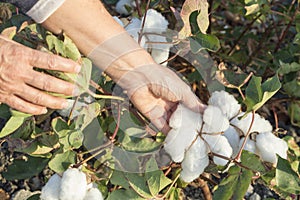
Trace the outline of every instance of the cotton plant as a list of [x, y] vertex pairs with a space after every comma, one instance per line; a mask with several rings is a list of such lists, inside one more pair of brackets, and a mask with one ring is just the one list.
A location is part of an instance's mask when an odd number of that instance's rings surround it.
[[[286, 159], [288, 147], [286, 142], [272, 134], [272, 128], [271, 123], [255, 113], [251, 129], [250, 128], [253, 115], [249, 114], [243, 117], [245, 113], [241, 112], [241, 106], [233, 96], [224, 91], [217, 91], [213, 93], [208, 102], [208, 106], [202, 115], [194, 112], [190, 110], [180, 103], [177, 108], [170, 118], [169, 123], [171, 129], [168, 134], [165, 141], [164, 147], [166, 151], [170, 156], [174, 162], [181, 162], [182, 171], [181, 172], [181, 178], [187, 182], [191, 182], [202, 174], [209, 163], [208, 153], [213, 153], [213, 162], [218, 165], [225, 166], [230, 158], [234, 158], [242, 147], [245, 139], [248, 132], [257, 134], [255, 140], [248, 138], [244, 145], [244, 149], [260, 156], [263, 161], [270, 162], [276, 165], [277, 161], [276, 153], [281, 157]], [[224, 157], [229, 158], [224, 160]]]
[[115, 8], [118, 13], [124, 15], [129, 15], [132, 11], [136, 5], [134, 0], [119, 0], [117, 3]]
[[62, 177], [57, 174], [55, 174], [50, 178], [46, 184], [42, 189], [40, 197], [41, 200], [103, 200], [101, 192], [92, 184], [87, 184], [86, 175], [80, 169], [72, 168], [67, 170], [63, 173]]
[[[166, 37], [162, 34], [167, 31], [168, 27], [168, 22], [164, 16], [160, 13], [153, 9], [148, 9], [146, 15], [144, 26], [142, 29], [144, 17], [140, 19], [133, 17], [127, 25], [124, 25], [122, 21], [121, 21], [116, 17], [114, 17], [117, 22], [124, 27], [127, 32], [138, 42], [140, 43], [140, 46], [146, 49], [151, 49], [151, 54], [154, 60], [158, 63], [163, 63], [163, 66], [167, 64], [166, 60], [168, 59], [169, 55], [169, 51], [172, 45], [168, 44]], [[144, 35], [139, 40], [141, 30], [143, 30]], [[120, 1], [116, 4], [117, 4], [122, 1]]]

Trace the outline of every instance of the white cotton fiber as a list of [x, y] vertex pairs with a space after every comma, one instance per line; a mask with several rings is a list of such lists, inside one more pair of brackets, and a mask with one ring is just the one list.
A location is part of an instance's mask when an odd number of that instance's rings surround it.
[[[146, 20], [145, 21], [144, 32], [149, 32], [162, 33], [166, 31], [168, 27], [168, 22], [164, 16], [160, 13], [153, 9], [149, 9], [147, 12]], [[142, 20], [143, 22], [143, 19]]]
[[[202, 136], [204, 140], [208, 146], [208, 149], [212, 152], [229, 158], [231, 157], [233, 152], [232, 148], [229, 143], [226, 137], [220, 134], [218, 135], [214, 135], [204, 134]], [[215, 155], [213, 159], [215, 164], [224, 166], [225, 165], [227, 164], [228, 160], [216, 156]]]
[[240, 111], [241, 106], [240, 106], [238, 102], [234, 97], [235, 96], [231, 95], [225, 91], [217, 91], [213, 92], [208, 102], [209, 105], [212, 105], [218, 107], [227, 118], [228, 119], [230, 119], [236, 116]]
[[226, 137], [228, 141], [232, 148], [233, 152], [234, 157], [236, 154], [237, 156], [237, 154], [239, 150], [239, 145], [240, 139], [239, 134], [234, 127], [230, 126], [229, 127], [226, 131], [225, 131], [223, 135]]
[[[249, 138], [248, 138], [244, 147], [244, 150], [246, 150], [255, 154], [256, 153], [257, 153], [256, 149], [256, 145], [254, 141]], [[241, 139], [239, 144], [239, 148], [241, 148], [243, 143], [245, 139], [244, 137], [242, 138]]]
[[256, 140], [256, 146], [259, 152], [262, 159], [262, 160], [273, 163], [273, 164], [277, 164], [277, 159], [276, 154], [285, 159], [287, 159], [287, 153], [288, 147], [287, 143], [283, 140], [277, 137], [273, 134], [270, 132], [264, 132], [266, 133], [261, 133], [257, 135]]
[[62, 177], [61, 184], [61, 189], [59, 197], [60, 197], [60, 200], [83, 200], [86, 194], [87, 188], [87, 186], [86, 175], [78, 169], [74, 168], [73, 168], [65, 171]]
[[[264, 132], [268, 132], [272, 131], [272, 126], [269, 121], [268, 121], [263, 118], [258, 114], [255, 113], [254, 120], [252, 127], [250, 131], [251, 132], [257, 132], [259, 133]], [[230, 123], [235, 126], [239, 128], [243, 133], [245, 136], [251, 124], [252, 119], [252, 115], [251, 113], [247, 114], [247, 116], [240, 120], [241, 119], [237, 119], [245, 114], [243, 113], [241, 113], [241, 114], [233, 119]]]
[[189, 147], [198, 134], [197, 131], [199, 131], [202, 123], [201, 115], [192, 111], [181, 104], [178, 104], [177, 108], [170, 118], [169, 124], [172, 129], [169, 132], [165, 140], [164, 147], [166, 151], [171, 157], [174, 162], [180, 162], [183, 160], [186, 149]]
[[59, 196], [61, 183], [61, 177], [59, 175], [55, 174], [48, 180], [48, 181], [44, 187], [42, 189], [40, 197], [41, 200], [59, 200]]
[[87, 190], [86, 195], [84, 198], [84, 200], [103, 200], [103, 197], [100, 191], [98, 190], [100, 189], [95, 188], [91, 188]]
[[204, 124], [203, 128], [203, 132], [208, 133], [219, 133], [225, 131], [229, 128], [229, 121], [219, 108], [215, 106], [209, 105], [208, 105], [204, 112], [203, 117]]
[[182, 169], [181, 174], [180, 176], [183, 181], [187, 182], [191, 182], [197, 178], [198, 178], [200, 174], [202, 174], [209, 163], [209, 159], [207, 154], [208, 152], [206, 145], [204, 141], [198, 137], [196, 141], [193, 144], [188, 150], [182, 163]]
[[132, 9], [134, 7], [133, 2], [133, 0], [119, 0], [116, 5], [116, 8], [115, 8], [118, 13], [125, 15], [129, 15], [131, 13], [127, 10], [126, 6], [127, 7]]

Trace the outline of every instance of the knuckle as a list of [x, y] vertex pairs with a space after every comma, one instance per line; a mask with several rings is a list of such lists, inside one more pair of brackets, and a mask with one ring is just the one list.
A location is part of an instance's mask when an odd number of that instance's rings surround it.
[[42, 92], [38, 92], [40, 93], [36, 94], [32, 100], [32, 103], [40, 105], [43, 103], [44, 99], [44, 94]]
[[57, 60], [56, 56], [49, 54], [47, 54], [47, 63], [48, 67], [50, 70], [54, 70], [56, 67]]

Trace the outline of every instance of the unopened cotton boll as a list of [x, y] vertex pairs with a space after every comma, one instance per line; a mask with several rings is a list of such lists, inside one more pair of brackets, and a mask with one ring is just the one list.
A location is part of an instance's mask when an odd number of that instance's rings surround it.
[[65, 171], [63, 174], [61, 182], [61, 189], [60, 194], [59, 196], [60, 200], [83, 200], [86, 194], [87, 186], [86, 176], [85, 173], [84, 173], [78, 169], [73, 168]]
[[209, 105], [208, 106], [205, 110], [203, 116], [203, 120], [204, 124], [203, 128], [203, 132], [208, 133], [218, 133], [223, 132], [229, 128], [229, 121], [219, 108], [215, 106]]
[[[208, 149], [212, 152], [229, 158], [232, 156], [233, 151], [231, 146], [228, 141], [226, 137], [220, 134], [218, 135], [214, 135], [204, 134], [206, 135], [202, 135], [202, 136], [204, 140], [207, 144], [208, 145]], [[215, 164], [225, 166], [228, 162], [228, 160], [216, 156], [215, 155], [213, 159]]]
[[180, 162], [183, 160], [185, 152], [190, 146], [193, 141], [198, 135], [197, 131], [199, 131], [202, 123], [201, 115], [192, 111], [180, 103], [177, 108], [170, 118], [169, 123], [170, 127], [172, 128], [169, 132], [165, 140], [164, 147], [166, 151], [171, 157], [174, 162]]
[[[273, 130], [272, 126], [269, 121], [268, 121], [260, 116], [260, 115], [255, 113], [254, 117], [254, 121], [252, 126], [250, 132], [259, 132], [257, 133], [265, 132], [269, 132]], [[251, 124], [252, 118], [252, 114], [247, 114], [247, 116], [241, 119], [238, 118], [241, 117], [246, 113], [242, 113], [240, 114], [232, 120], [231, 121], [230, 123], [238, 128], [242, 131], [245, 136]]]
[[225, 131], [223, 135], [226, 137], [228, 141], [232, 148], [233, 152], [234, 157], [236, 154], [237, 156], [237, 154], [239, 150], [239, 145], [240, 139], [239, 134], [234, 127], [230, 126], [229, 127], [226, 131]]
[[61, 177], [59, 175], [55, 174], [48, 180], [48, 181], [44, 187], [42, 189], [40, 197], [41, 200], [59, 200], [59, 196], [61, 184]]
[[127, 6], [130, 10], [130, 8], [132, 9], [134, 7], [133, 0], [119, 0], [116, 5], [116, 8], [115, 8], [118, 13], [125, 15], [129, 15], [130, 13], [126, 7]]
[[214, 92], [213, 92], [208, 102], [209, 105], [212, 105], [218, 107], [227, 118], [230, 119], [236, 116], [240, 111], [241, 106], [240, 106], [238, 102], [234, 97], [225, 91], [216, 91]]
[[198, 178], [200, 174], [202, 174], [209, 163], [209, 159], [207, 154], [208, 150], [206, 145], [204, 141], [198, 137], [197, 138], [192, 145], [188, 150], [182, 163], [182, 170], [180, 176], [183, 181], [187, 182], [191, 182], [197, 178]]
[[287, 143], [283, 140], [277, 137], [273, 134], [270, 132], [264, 132], [266, 133], [261, 133], [256, 136], [256, 146], [259, 151], [262, 160], [275, 164], [277, 164], [277, 159], [276, 154], [285, 159], [287, 159], [287, 153], [288, 147]]
[[90, 188], [86, 193], [86, 195], [83, 200], [103, 200], [103, 197], [100, 191], [98, 190], [100, 189], [94, 188]]
[[[246, 150], [255, 154], [256, 153], [257, 153], [256, 149], [256, 145], [254, 141], [249, 138], [248, 138], [244, 147], [244, 150]], [[242, 138], [241, 139], [239, 144], [239, 148], [241, 148], [243, 143], [245, 139], [244, 137]]]

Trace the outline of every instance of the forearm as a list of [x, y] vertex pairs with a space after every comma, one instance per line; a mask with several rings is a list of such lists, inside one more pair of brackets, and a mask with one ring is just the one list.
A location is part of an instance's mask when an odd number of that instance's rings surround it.
[[114, 80], [118, 80], [127, 70], [144, 65], [153, 64], [154, 62], [150, 55], [135, 42], [127, 33], [111, 16], [106, 10], [99, 0], [66, 0], [62, 6], [43, 23], [46, 28], [56, 33], [64, 32], [74, 41], [83, 54], [91, 56], [95, 64], [108, 73]]

